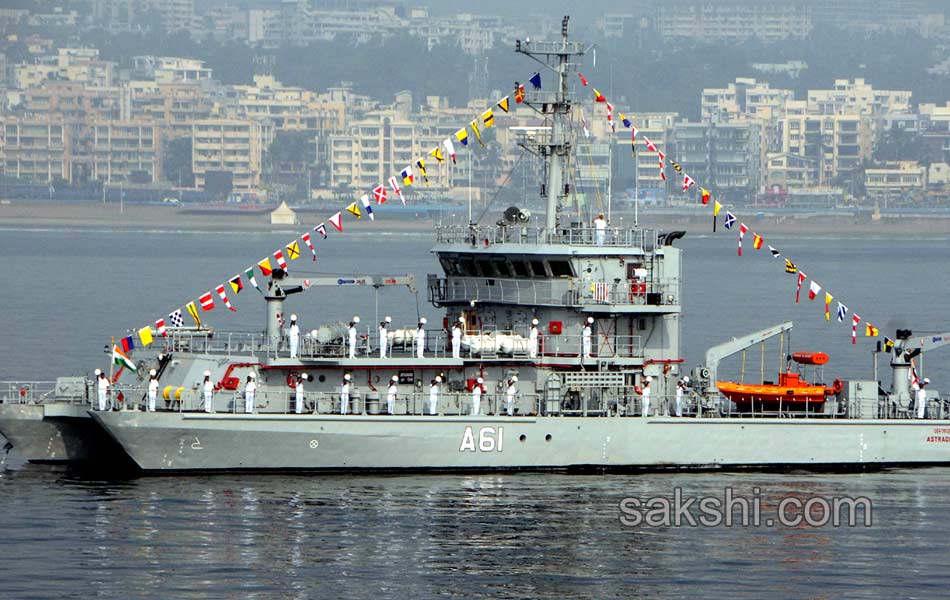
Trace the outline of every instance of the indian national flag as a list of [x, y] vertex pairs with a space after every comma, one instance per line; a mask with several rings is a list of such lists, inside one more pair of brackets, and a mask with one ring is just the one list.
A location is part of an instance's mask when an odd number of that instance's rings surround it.
[[133, 372], [138, 371], [133, 361], [116, 345], [113, 345], [113, 359], [114, 363]]

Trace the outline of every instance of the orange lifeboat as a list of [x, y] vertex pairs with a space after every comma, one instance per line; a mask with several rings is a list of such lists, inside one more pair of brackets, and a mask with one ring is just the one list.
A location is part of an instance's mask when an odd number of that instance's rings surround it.
[[[843, 386], [841, 379], [836, 379], [832, 387], [810, 384], [797, 373], [779, 373], [779, 384], [746, 384], [724, 381], [716, 382], [719, 391], [737, 405], [738, 410], [754, 408], [768, 410], [786, 406], [791, 408], [809, 406], [819, 410], [827, 396], [839, 394]], [[827, 355], [817, 353], [825, 357], [823, 362], [827, 362]], [[825, 364], [816, 362], [807, 364]]]

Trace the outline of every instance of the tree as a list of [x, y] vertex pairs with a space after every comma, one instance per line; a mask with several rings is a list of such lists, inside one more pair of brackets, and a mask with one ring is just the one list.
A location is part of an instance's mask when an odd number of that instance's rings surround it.
[[164, 145], [163, 158], [163, 171], [164, 179], [181, 187], [194, 187], [194, 175], [192, 171], [192, 143], [191, 138], [184, 137], [167, 140]]

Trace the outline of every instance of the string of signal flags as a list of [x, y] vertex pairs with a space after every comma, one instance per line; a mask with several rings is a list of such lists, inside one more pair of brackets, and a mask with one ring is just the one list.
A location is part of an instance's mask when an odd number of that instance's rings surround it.
[[[832, 318], [832, 303], [836, 302], [834, 314], [839, 323], [851, 323], [851, 344], [857, 344], [858, 330], [863, 318], [825, 289], [822, 297], [823, 287], [811, 278], [807, 289], [808, 301], [823, 300], [825, 320], [830, 322]], [[699, 199], [702, 205], [711, 207], [713, 219], [712, 231], [716, 232], [719, 215], [725, 207], [717, 200], [713, 199], [710, 191], [698, 183], [671, 157], [668, 164], [682, 179], [682, 192], [687, 195], [698, 191]], [[766, 244], [762, 234], [752, 231], [752, 248], [757, 251], [767, 247], [771, 256], [780, 261], [784, 260], [784, 269], [785, 273], [797, 276], [794, 299], [795, 303], [800, 303], [802, 287], [809, 278], [799, 266], [771, 245]], [[590, 87], [593, 93], [595, 104], [604, 104], [606, 109], [606, 120], [611, 132], [616, 132], [616, 123], [613, 104], [578, 71], [578, 76], [583, 87]], [[726, 208], [723, 224], [726, 230], [738, 230], [737, 256], [743, 257], [743, 240], [750, 229], [745, 223], [741, 222], [733, 211]], [[644, 135], [641, 140], [647, 150], [657, 154], [659, 175], [663, 181], [667, 181], [666, 167], [667, 156], [654, 142]], [[640, 133], [633, 119], [618, 110], [617, 117], [624, 127], [631, 130], [631, 152], [635, 156]], [[867, 320], [863, 320], [865, 337], [876, 338], [880, 336], [879, 329]], [[890, 351], [895, 342], [888, 337], [883, 335], [883, 351]]]
[[[514, 98], [515, 104], [522, 104], [526, 98], [525, 84], [516, 83], [513, 91], [492, 104], [426, 154], [412, 162], [398, 173], [352, 202], [277, 250], [199, 296], [158, 319], [153, 324], [136, 329], [130, 334], [120, 338], [113, 348], [113, 356], [116, 363], [128, 367], [135, 364], [126, 356], [138, 346], [146, 347], [153, 343], [156, 336], [168, 337], [167, 327], [184, 328], [187, 315], [197, 328], [202, 328], [201, 314], [216, 309], [217, 303], [232, 312], [238, 312], [228, 298], [228, 289], [233, 296], [239, 294], [249, 286], [264, 294], [255, 277], [256, 270], [264, 277], [269, 277], [276, 266], [287, 271], [289, 263], [301, 258], [301, 241], [310, 252], [313, 262], [317, 260], [316, 240], [327, 240], [331, 232], [344, 233], [344, 213], [359, 221], [365, 217], [375, 222], [376, 211], [389, 200], [398, 198], [405, 207], [407, 188], [421, 183], [428, 188], [430, 179], [425, 161], [434, 159], [437, 165], [444, 165], [448, 159], [455, 165], [457, 160], [456, 143], [465, 148], [474, 147], [473, 138], [480, 148], [486, 147], [481, 132], [495, 125], [495, 110], [507, 113], [512, 109], [510, 98]], [[526, 82], [537, 91], [542, 87], [540, 72], [536, 72]]]

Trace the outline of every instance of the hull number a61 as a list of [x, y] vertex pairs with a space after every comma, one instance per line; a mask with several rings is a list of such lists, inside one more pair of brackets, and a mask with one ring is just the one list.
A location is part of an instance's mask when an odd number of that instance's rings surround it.
[[502, 452], [504, 440], [503, 427], [496, 428], [488, 426], [479, 428], [476, 434], [471, 426], [467, 426], [464, 430], [460, 447], [458, 452]]

